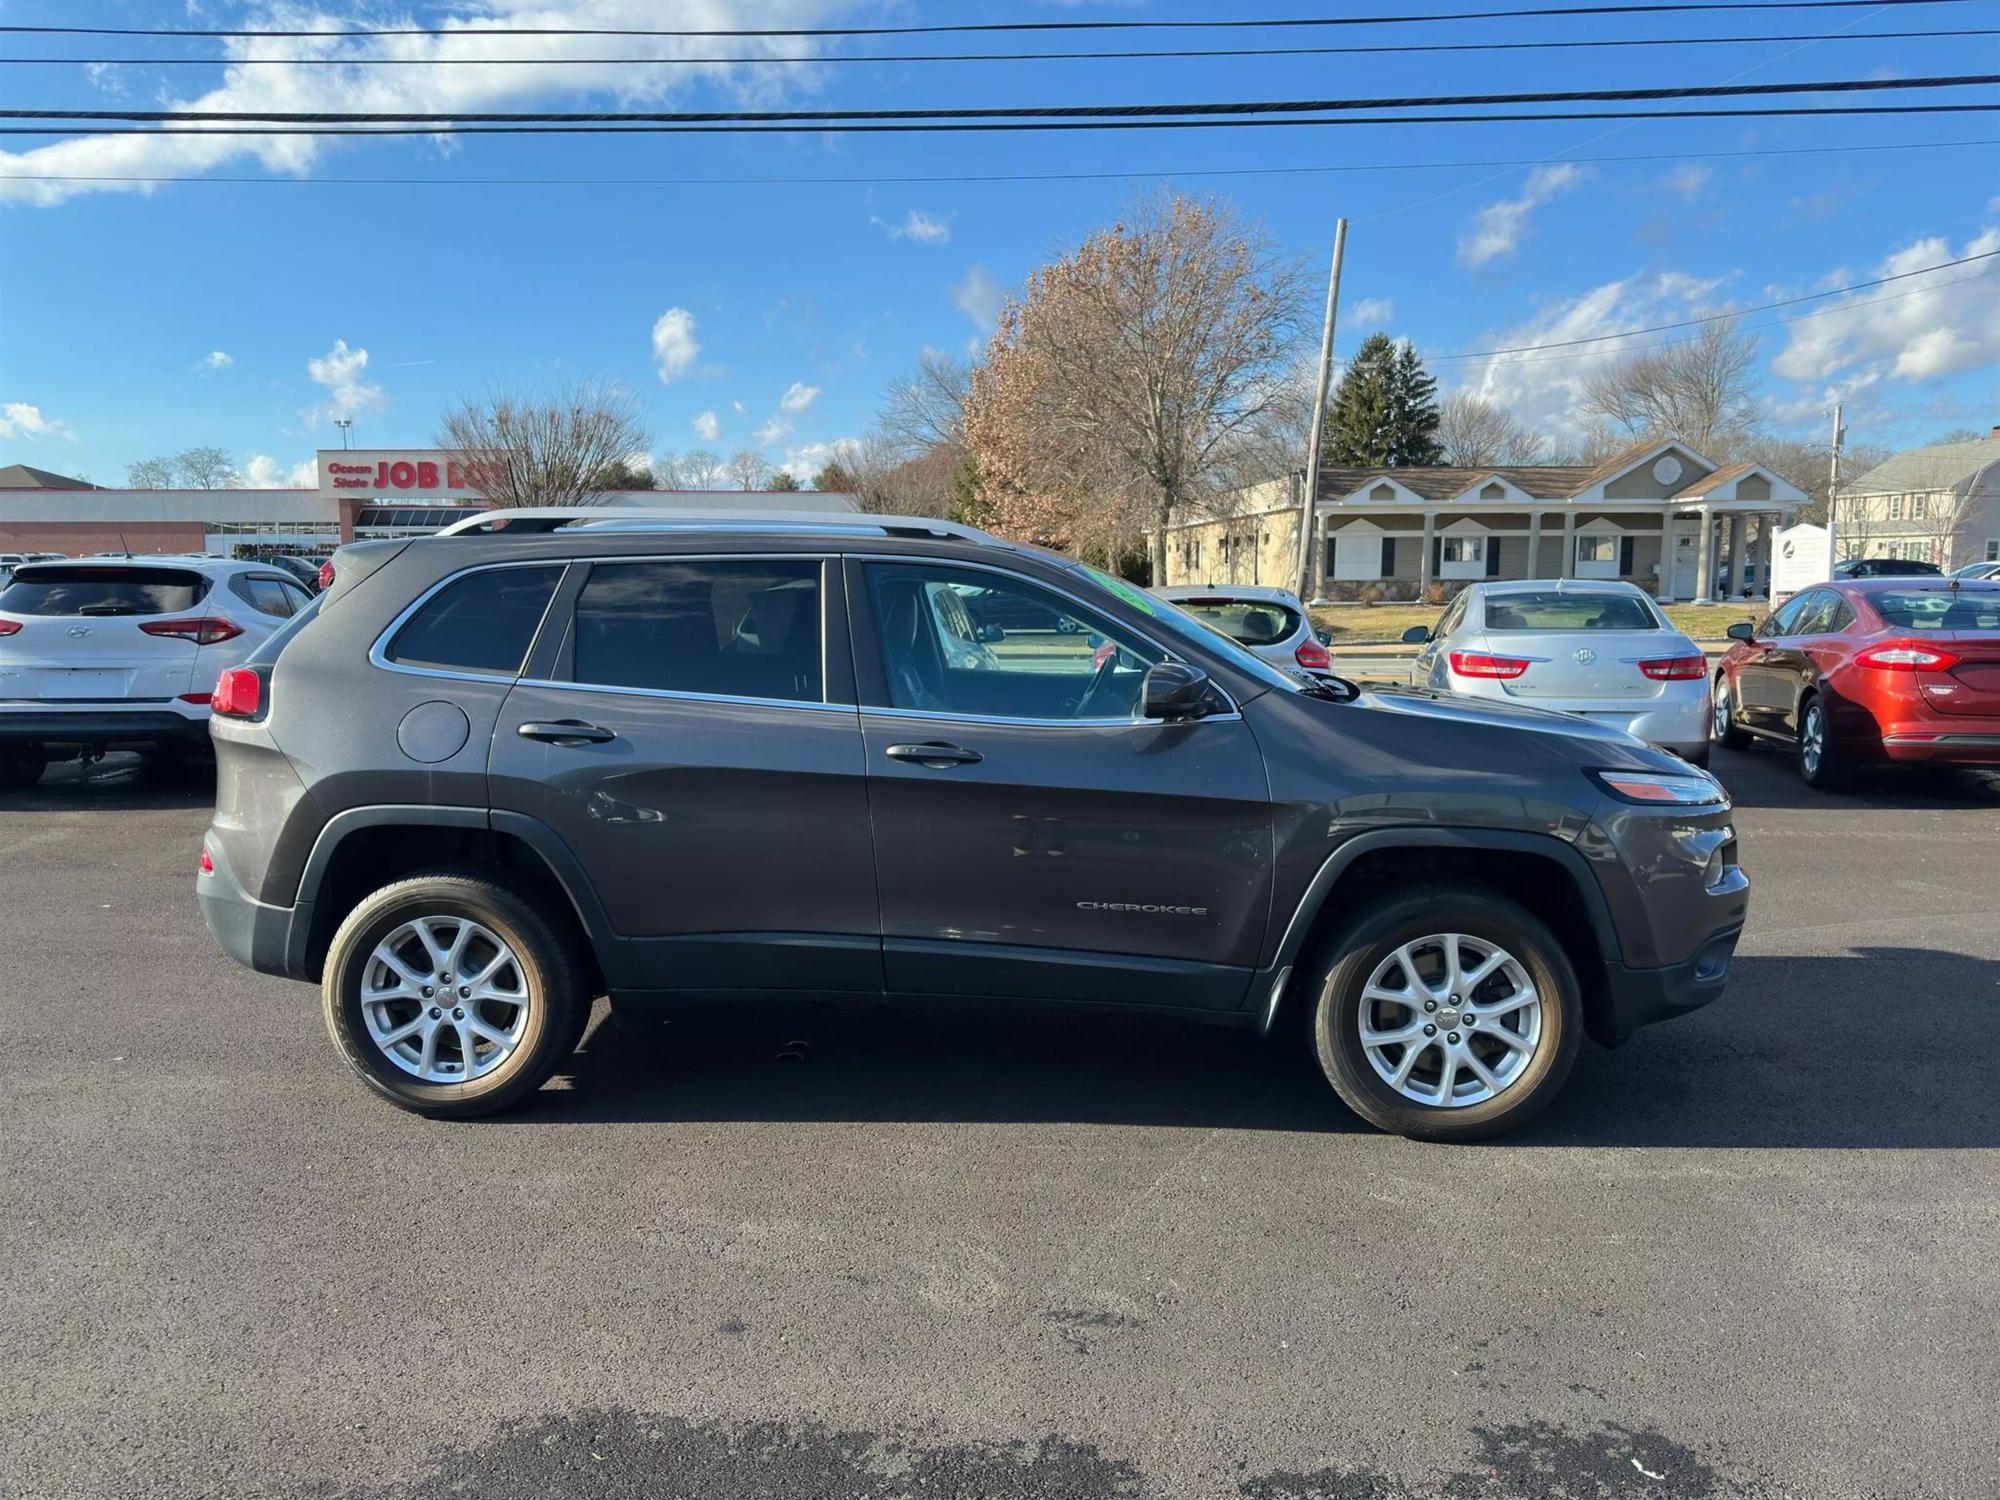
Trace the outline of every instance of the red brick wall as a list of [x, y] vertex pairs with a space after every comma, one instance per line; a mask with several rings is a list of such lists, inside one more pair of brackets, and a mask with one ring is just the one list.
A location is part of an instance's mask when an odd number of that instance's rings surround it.
[[177, 522], [0, 522], [0, 552], [54, 551], [76, 556], [99, 552], [129, 550], [135, 553], [202, 552], [206, 528], [201, 521]]

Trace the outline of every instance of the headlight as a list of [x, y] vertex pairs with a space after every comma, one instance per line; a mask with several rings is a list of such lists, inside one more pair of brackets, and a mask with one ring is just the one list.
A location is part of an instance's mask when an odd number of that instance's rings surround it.
[[1707, 774], [1692, 770], [1686, 773], [1652, 773], [1609, 771], [1593, 771], [1589, 773], [1604, 790], [1623, 801], [1647, 805], [1706, 806], [1723, 805], [1726, 801], [1726, 794], [1718, 781]]

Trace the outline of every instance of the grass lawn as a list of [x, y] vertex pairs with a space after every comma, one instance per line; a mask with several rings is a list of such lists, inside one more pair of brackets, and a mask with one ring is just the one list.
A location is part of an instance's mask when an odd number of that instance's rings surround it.
[[[1398, 641], [1403, 631], [1413, 625], [1434, 626], [1443, 613], [1443, 606], [1408, 603], [1374, 605], [1338, 605], [1310, 610], [1315, 627], [1328, 630], [1336, 647]], [[1760, 618], [1765, 608], [1760, 602], [1704, 605], [1681, 603], [1662, 606], [1671, 623], [1697, 641], [1724, 639], [1728, 624]]]

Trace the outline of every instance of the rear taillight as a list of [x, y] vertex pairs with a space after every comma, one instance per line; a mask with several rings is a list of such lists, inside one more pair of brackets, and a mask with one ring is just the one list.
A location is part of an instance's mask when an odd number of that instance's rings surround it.
[[1530, 664], [1526, 659], [1511, 658], [1476, 652], [1451, 652], [1448, 659], [1453, 673], [1466, 677], [1509, 680], [1522, 676]]
[[223, 717], [255, 718], [262, 709], [263, 683], [260, 673], [255, 668], [237, 667], [225, 670], [220, 675], [210, 701], [212, 712]]
[[1643, 675], [1652, 680], [1663, 681], [1704, 679], [1707, 674], [1706, 658], [1699, 655], [1646, 660], [1639, 661], [1638, 665]]
[[214, 873], [214, 864], [208, 847], [204, 844], [199, 853], [198, 866], [199, 872], [204, 875], [210, 875]]
[[1898, 640], [1881, 643], [1858, 653], [1854, 659], [1856, 665], [1891, 671], [1948, 671], [1962, 659], [1958, 654], [1920, 641]]
[[320, 564], [317, 579], [318, 588], [323, 591], [331, 587], [335, 578], [335, 569], [331, 559], [327, 559]]
[[1307, 640], [1299, 645], [1295, 653], [1295, 658], [1301, 667], [1317, 670], [1330, 670], [1330, 657], [1325, 647], [1316, 640]]
[[0, 620], [0, 637], [10, 636], [20, 631], [22, 627], [21, 622], [12, 620]]
[[139, 627], [142, 632], [158, 637], [172, 637], [190, 640], [200, 647], [229, 640], [242, 634], [242, 629], [231, 621], [220, 617], [196, 617], [183, 619], [143, 622]]

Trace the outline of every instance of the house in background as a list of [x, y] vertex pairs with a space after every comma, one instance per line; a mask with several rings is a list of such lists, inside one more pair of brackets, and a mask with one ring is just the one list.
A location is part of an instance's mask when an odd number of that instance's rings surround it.
[[1935, 445], [1898, 454], [1844, 487], [1837, 510], [1835, 546], [1841, 557], [1894, 557], [1933, 563], [1948, 572], [1974, 562], [2000, 561], [2000, 425], [1985, 439]]
[[[1633, 447], [1598, 465], [1322, 469], [1316, 512], [1324, 591], [1329, 598], [1423, 598], [1438, 584], [1447, 586], [1480, 579], [1591, 578], [1631, 581], [1667, 600], [1709, 601], [1745, 595], [1745, 583], [1770, 577], [1770, 551], [1777, 529], [1807, 497], [1798, 487], [1757, 463], [1719, 466], [1682, 442], [1669, 440]], [[1168, 536], [1168, 584], [1296, 583], [1297, 506], [1280, 480], [1239, 492], [1236, 514], [1176, 525]]]

